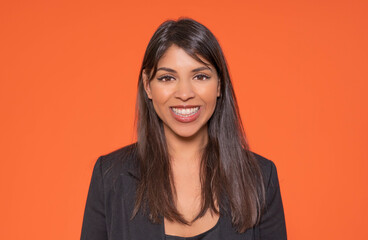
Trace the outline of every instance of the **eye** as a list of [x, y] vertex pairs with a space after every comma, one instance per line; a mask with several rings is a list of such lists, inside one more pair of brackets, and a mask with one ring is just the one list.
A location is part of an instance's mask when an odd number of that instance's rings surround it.
[[157, 80], [165, 82], [169, 81], [174, 80], [174, 77], [167, 75], [163, 75], [165, 76], [158, 77]]
[[203, 74], [199, 74], [197, 75], [193, 78], [200, 80], [206, 80], [210, 78], [210, 76]]

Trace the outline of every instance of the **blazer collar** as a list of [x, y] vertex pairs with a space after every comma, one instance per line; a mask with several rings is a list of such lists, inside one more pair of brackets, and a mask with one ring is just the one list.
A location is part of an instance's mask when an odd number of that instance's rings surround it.
[[[140, 174], [138, 158], [137, 145], [137, 143], [130, 144], [127, 148], [126, 156], [123, 157], [123, 158], [124, 160], [123, 168], [123, 172], [127, 172], [129, 176], [131, 176], [137, 179], [138, 181], [140, 178]], [[126, 157], [128, 158], [126, 159], [124, 159]]]

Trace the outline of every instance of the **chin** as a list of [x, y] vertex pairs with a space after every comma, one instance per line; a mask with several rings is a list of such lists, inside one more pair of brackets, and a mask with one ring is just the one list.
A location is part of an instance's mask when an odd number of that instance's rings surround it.
[[201, 134], [202, 133], [201, 128], [196, 129], [198, 128], [191, 127], [191, 128], [184, 129], [178, 130], [175, 131], [175, 128], [173, 132], [179, 137], [186, 138], [193, 138]]
[[184, 138], [190, 138], [195, 136], [196, 134], [196, 132], [180, 131], [174, 131], [174, 134], [179, 137]]

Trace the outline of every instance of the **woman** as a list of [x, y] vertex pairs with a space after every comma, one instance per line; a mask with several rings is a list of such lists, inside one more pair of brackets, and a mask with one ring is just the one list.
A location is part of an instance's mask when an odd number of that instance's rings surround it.
[[215, 239], [286, 239], [286, 230], [282, 203], [275, 165], [270, 161], [250, 151], [246, 142], [236, 100], [223, 53], [215, 37], [206, 27], [191, 19], [180, 19], [176, 21], [166, 21], [156, 30], [147, 47], [139, 76], [137, 104], [137, 143], [125, 147], [99, 158], [94, 167], [84, 215], [81, 239], [95, 240], [158, 239]]

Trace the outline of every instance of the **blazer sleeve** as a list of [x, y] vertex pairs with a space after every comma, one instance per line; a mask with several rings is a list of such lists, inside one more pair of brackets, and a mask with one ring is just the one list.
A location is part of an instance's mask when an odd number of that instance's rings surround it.
[[262, 240], [286, 240], [287, 238], [286, 227], [284, 213], [278, 177], [277, 170], [275, 164], [271, 161], [269, 161], [270, 167], [268, 180], [266, 186], [266, 205], [260, 220], [259, 230], [260, 238]]
[[101, 163], [103, 158], [101, 156], [96, 162], [93, 170], [86, 202], [83, 220], [81, 235], [81, 240], [108, 240], [106, 225], [105, 216], [104, 188]]

